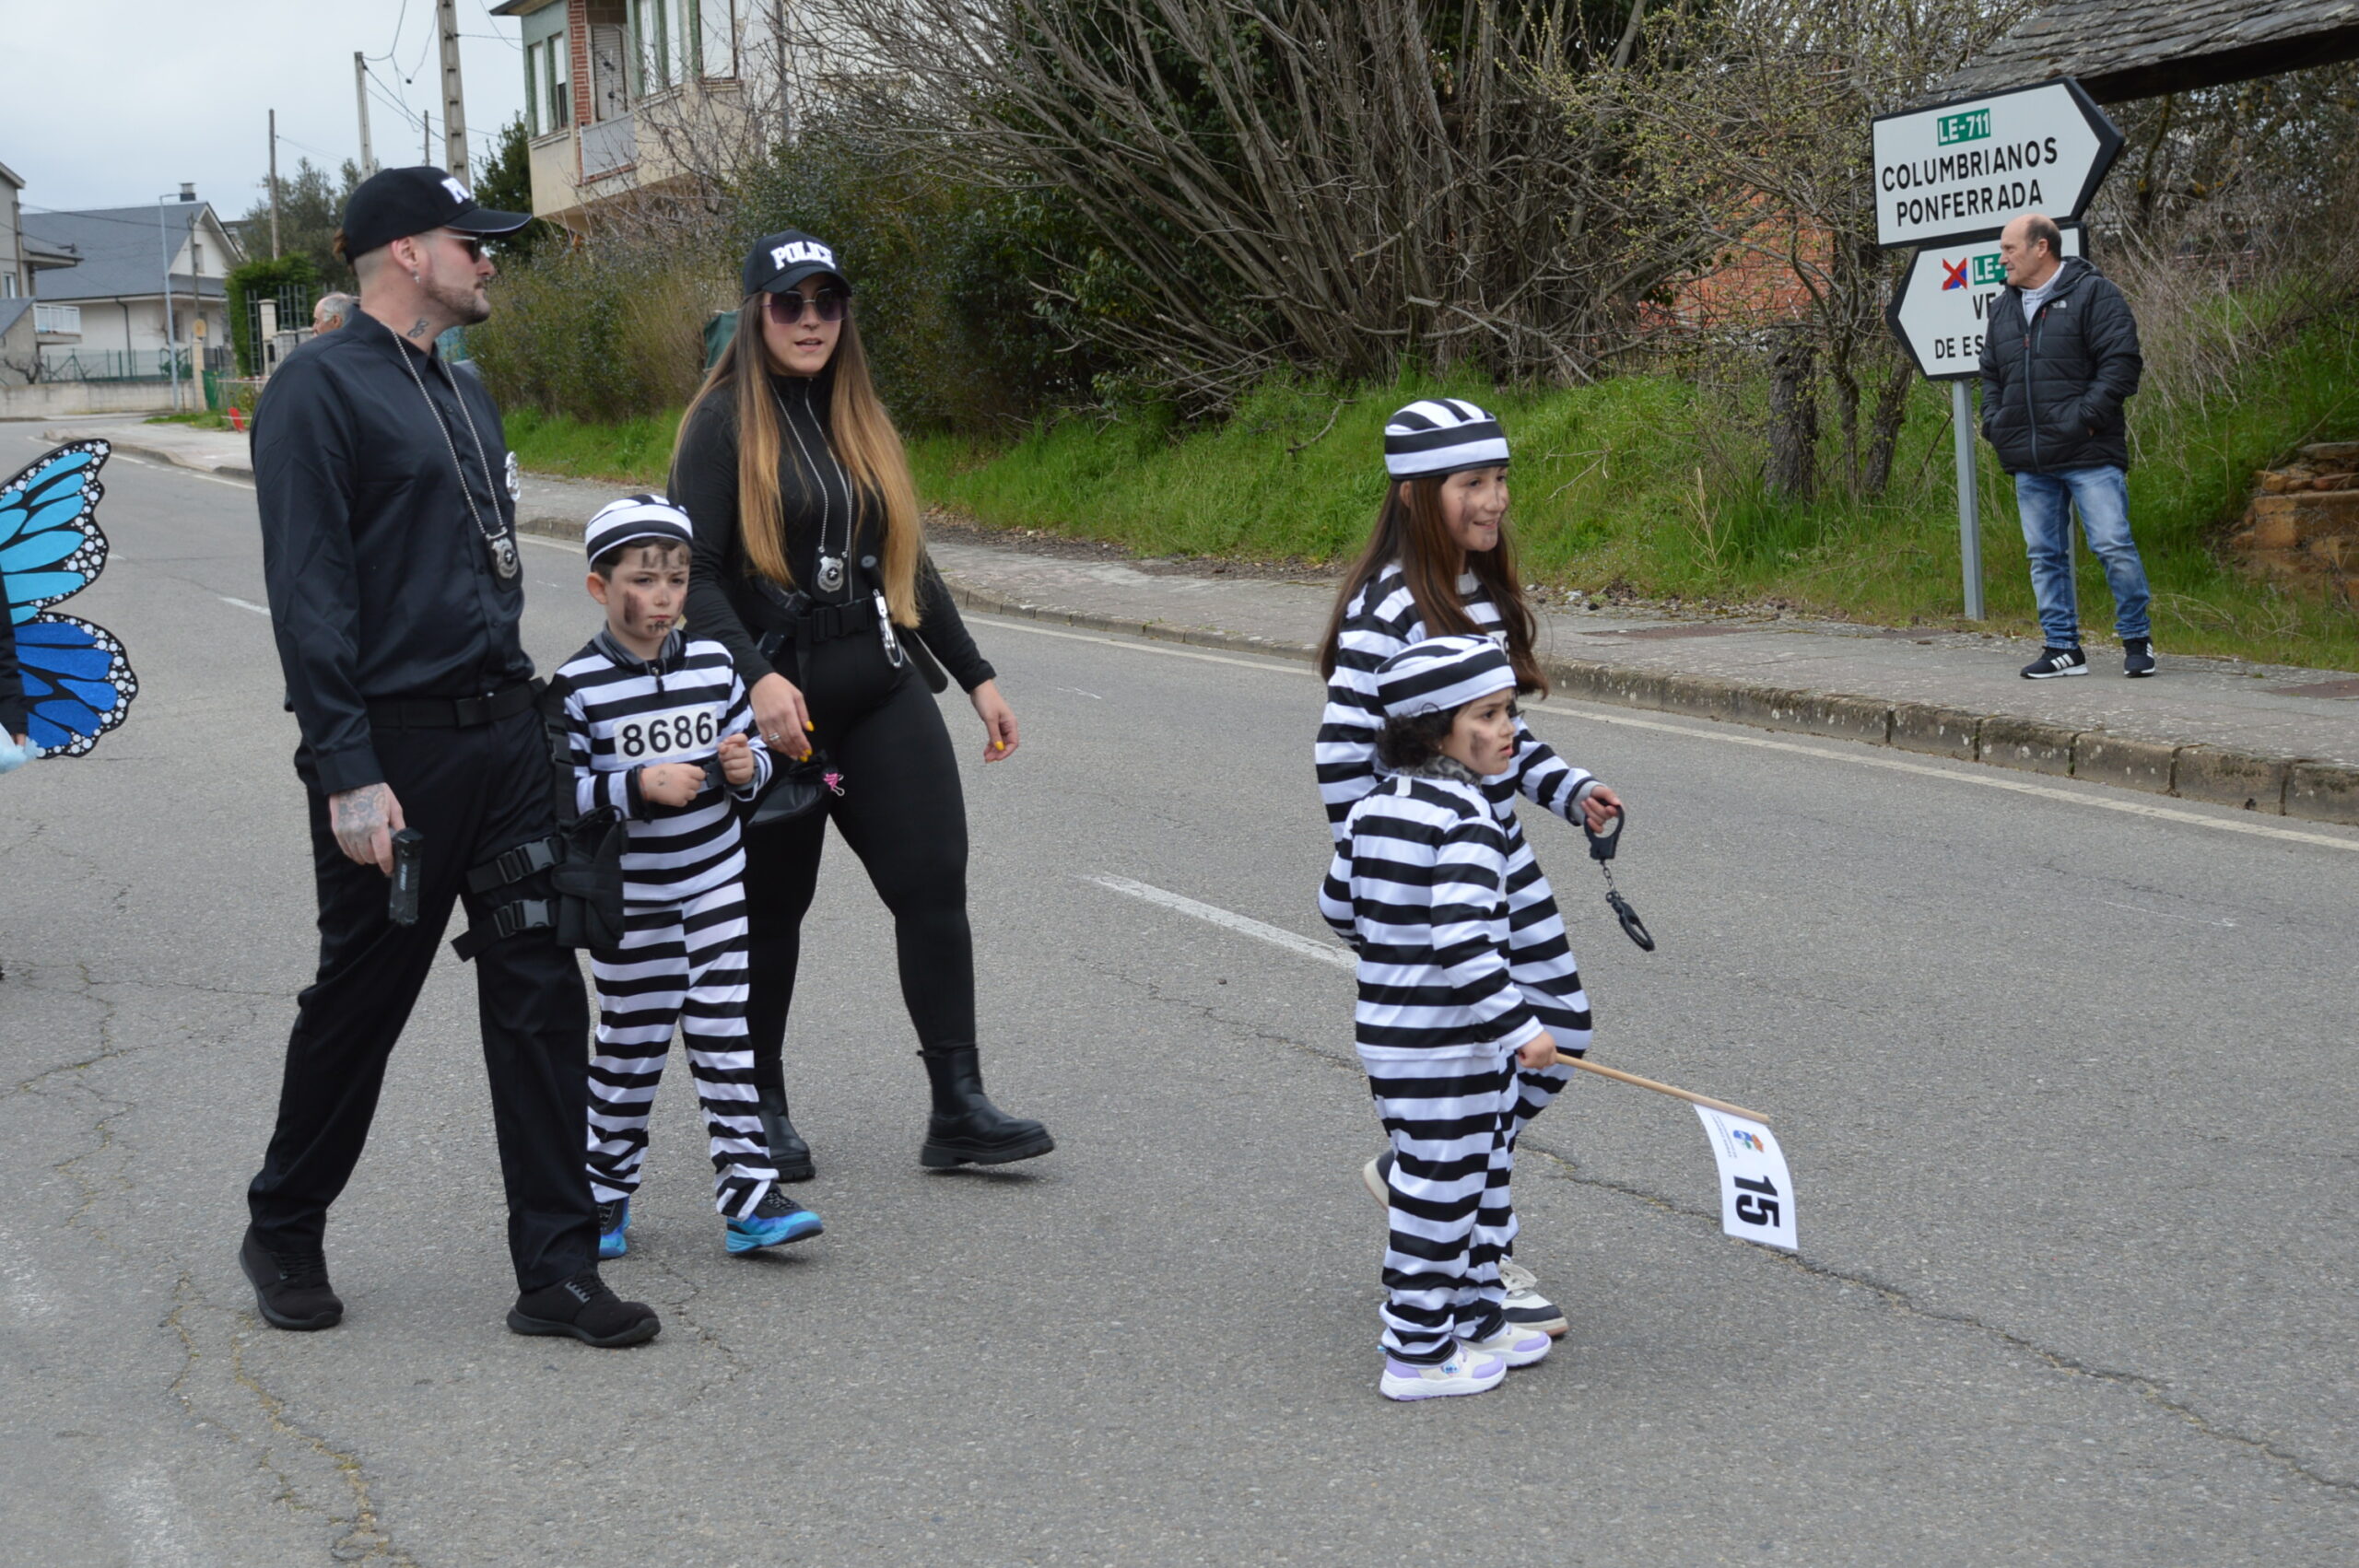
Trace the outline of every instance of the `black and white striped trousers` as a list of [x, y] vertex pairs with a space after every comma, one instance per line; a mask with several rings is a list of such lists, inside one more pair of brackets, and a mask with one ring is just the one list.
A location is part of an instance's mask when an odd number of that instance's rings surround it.
[[1477, 1056], [1441, 1056], [1416, 1061], [1361, 1059], [1392, 1152], [1389, 1233], [1381, 1276], [1389, 1296], [1381, 1313], [1384, 1348], [1402, 1362], [1434, 1363], [1447, 1359], [1457, 1339], [1485, 1339], [1504, 1327], [1504, 1295], [1497, 1265], [1518, 1232], [1510, 1191], [1519, 1089], [1511, 1049]]
[[597, 1201], [613, 1202], [638, 1190], [647, 1150], [649, 1117], [676, 1024], [682, 1034], [709, 1136], [716, 1179], [716, 1206], [726, 1218], [748, 1218], [777, 1178], [757, 1111], [751, 1047], [746, 1037], [746, 918], [741, 884], [734, 881], [676, 905], [630, 905], [621, 947], [592, 953], [599, 1008], [595, 1054], [589, 1071], [588, 1172]]

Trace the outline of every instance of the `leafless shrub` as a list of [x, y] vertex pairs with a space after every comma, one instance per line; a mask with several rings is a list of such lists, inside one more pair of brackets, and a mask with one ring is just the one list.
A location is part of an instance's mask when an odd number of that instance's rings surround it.
[[1077, 212], [1097, 246], [1056, 282], [1076, 331], [1118, 352], [1188, 406], [1220, 406], [1280, 366], [1354, 379], [1386, 379], [1406, 362], [1439, 367], [1472, 361], [1497, 377], [1579, 380], [1627, 342], [1630, 287], [1573, 218], [1598, 171], [1534, 75], [1537, 64], [1583, 51], [1567, 0], [1520, 6], [1481, 0], [1449, 7], [1415, 0], [839, 0], [842, 11], [886, 68], [910, 127], [962, 180], [1054, 193]]

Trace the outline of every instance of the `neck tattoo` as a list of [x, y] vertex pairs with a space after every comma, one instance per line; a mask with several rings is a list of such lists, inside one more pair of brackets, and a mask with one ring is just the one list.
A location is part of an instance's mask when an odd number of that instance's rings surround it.
[[412, 339], [418, 339], [428, 334], [428, 323], [425, 318], [419, 318], [405, 335]]

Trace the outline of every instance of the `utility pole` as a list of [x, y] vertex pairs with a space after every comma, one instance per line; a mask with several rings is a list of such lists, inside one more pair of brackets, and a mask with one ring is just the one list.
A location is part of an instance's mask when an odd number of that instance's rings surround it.
[[424, 137], [422, 161], [429, 166], [434, 162], [433, 152], [433, 141], [431, 126], [431, 110], [421, 111], [421, 124]]
[[371, 148], [366, 83], [367, 77], [365, 60], [362, 52], [357, 51], [353, 53], [358, 124], [361, 176], [365, 179], [377, 171]]
[[456, 0], [438, 0], [437, 8], [440, 40], [440, 63], [442, 104], [445, 119], [445, 166], [450, 175], [465, 182], [467, 160]]
[[270, 189], [271, 237], [271, 255], [275, 261], [280, 254], [279, 207], [280, 204], [276, 149], [276, 112], [274, 109], [269, 111], [269, 157], [268, 160]]

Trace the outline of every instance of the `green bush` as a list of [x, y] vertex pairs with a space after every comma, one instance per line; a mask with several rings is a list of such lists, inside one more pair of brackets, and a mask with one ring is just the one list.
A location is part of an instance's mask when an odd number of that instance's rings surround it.
[[693, 392], [702, 377], [701, 325], [707, 315], [733, 291], [715, 259], [687, 257], [616, 241], [570, 246], [545, 245], [529, 257], [505, 265], [493, 285], [491, 319], [469, 330], [468, 345], [487, 383], [504, 408], [599, 423], [625, 422], [681, 405]]
[[[297, 251], [277, 257], [254, 260], [230, 271], [225, 281], [226, 303], [239, 375], [250, 378], [260, 374], [258, 351], [255, 344], [250, 302], [258, 297], [274, 298], [282, 286], [301, 285], [308, 293], [318, 284], [318, 270], [311, 257]], [[310, 326], [309, 320], [280, 322], [284, 331]]]

